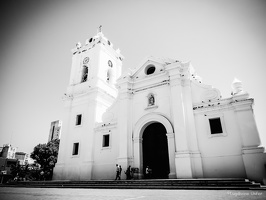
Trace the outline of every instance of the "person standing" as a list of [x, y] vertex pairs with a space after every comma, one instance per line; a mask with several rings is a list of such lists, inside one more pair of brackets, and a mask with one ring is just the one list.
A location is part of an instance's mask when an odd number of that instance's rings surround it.
[[152, 170], [149, 166], [147, 166], [145, 171], [146, 175], [146, 179], [147, 177], [148, 179], [151, 178]]
[[121, 180], [121, 175], [122, 169], [121, 165], [119, 165], [119, 180]]
[[125, 172], [126, 176], [126, 179], [129, 180], [131, 179], [131, 168], [130, 164]]
[[120, 169], [117, 163], [116, 165], [116, 176], [115, 180], [120, 179], [119, 173], [120, 175]]

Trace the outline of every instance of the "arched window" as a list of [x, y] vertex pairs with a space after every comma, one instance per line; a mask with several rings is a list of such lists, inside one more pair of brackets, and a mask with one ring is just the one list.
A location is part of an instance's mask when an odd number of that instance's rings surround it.
[[86, 82], [88, 77], [88, 67], [87, 66], [83, 66], [82, 75], [81, 79], [81, 83], [84, 82]]
[[107, 71], [107, 81], [106, 79], [107, 83], [111, 84], [112, 82], [113, 84], [113, 78], [114, 80], [113, 73], [113, 72], [111, 68], [110, 67]]
[[106, 78], [107, 83], [110, 83], [108, 84], [113, 83], [114, 79], [113, 81], [114, 77], [112, 76], [114, 76], [112, 66], [113, 68], [113, 64], [111, 60], [108, 60], [108, 65], [107, 76], [107, 80]]

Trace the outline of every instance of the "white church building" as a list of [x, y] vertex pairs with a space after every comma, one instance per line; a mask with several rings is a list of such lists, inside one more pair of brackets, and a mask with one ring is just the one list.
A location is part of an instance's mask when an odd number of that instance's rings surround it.
[[79, 42], [73, 50], [72, 65], [69, 85], [64, 96], [65, 113], [63, 121], [64, 125], [62, 129], [58, 161], [54, 169], [53, 180], [82, 180], [115, 179], [116, 163], [123, 167], [122, 179], [126, 179], [124, 172], [128, 166], [136, 169], [134, 179], [145, 179], [145, 169], [148, 165], [152, 170], [151, 178], [167, 178], [171, 179], [188, 178], [248, 178], [255, 181], [262, 182], [266, 180], [266, 155], [261, 144], [253, 112], [253, 99], [243, 90], [241, 82], [235, 79], [232, 84], [233, 91], [231, 97], [223, 99], [219, 90], [203, 83], [197, 75], [189, 62], [183, 62], [172, 59], [149, 57], [145, 59], [133, 70], [129, 70], [125, 73], [121, 74], [123, 57], [118, 49], [114, 51], [113, 44], [99, 30], [96, 36], [87, 40], [83, 46]]

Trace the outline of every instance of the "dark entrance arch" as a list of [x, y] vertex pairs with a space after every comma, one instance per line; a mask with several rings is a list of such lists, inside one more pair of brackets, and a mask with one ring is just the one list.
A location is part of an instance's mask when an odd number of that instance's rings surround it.
[[[168, 175], [170, 171], [169, 162], [168, 147], [167, 138], [166, 134], [167, 132], [164, 126], [160, 123], [155, 122], [151, 124], [146, 127], [143, 133], [143, 167], [144, 177], [147, 178], [168, 178]], [[151, 175], [147, 176], [146, 171], [146, 167], [148, 166], [150, 167], [152, 171]]]

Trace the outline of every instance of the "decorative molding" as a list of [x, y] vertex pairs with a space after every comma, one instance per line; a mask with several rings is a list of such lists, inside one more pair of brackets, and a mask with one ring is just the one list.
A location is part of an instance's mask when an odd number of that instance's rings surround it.
[[154, 88], [166, 85], [168, 85], [168, 81], [166, 81], [162, 83], [158, 83], [151, 86], [141, 88], [137, 89], [134, 90], [133, 88], [133, 91], [135, 93], [143, 91]]
[[219, 90], [214, 88], [210, 89], [202, 93], [201, 96], [202, 101], [217, 100], [221, 97], [221, 94]]
[[240, 111], [243, 110], [247, 110], [253, 103], [253, 99], [246, 99], [239, 101], [235, 101], [231, 98], [226, 99], [218, 100], [217, 100], [206, 102], [195, 104], [193, 106], [194, 114], [199, 114], [216, 111], [220, 112], [222, 110], [228, 109]]
[[156, 105], [151, 105], [153, 106], [149, 106], [145, 108], [145, 110], [156, 109], [159, 107]]
[[174, 133], [166, 133], [167, 138], [169, 139], [174, 138]]
[[133, 138], [134, 143], [142, 143], [143, 141], [143, 139], [139, 137], [135, 137], [137, 138]]
[[251, 154], [264, 153], [265, 149], [264, 147], [246, 147], [242, 148], [242, 153], [245, 154]]
[[117, 128], [117, 122], [115, 121], [116, 122], [102, 123], [97, 123], [95, 128], [94, 129], [95, 132], [108, 132], [110, 130]]

